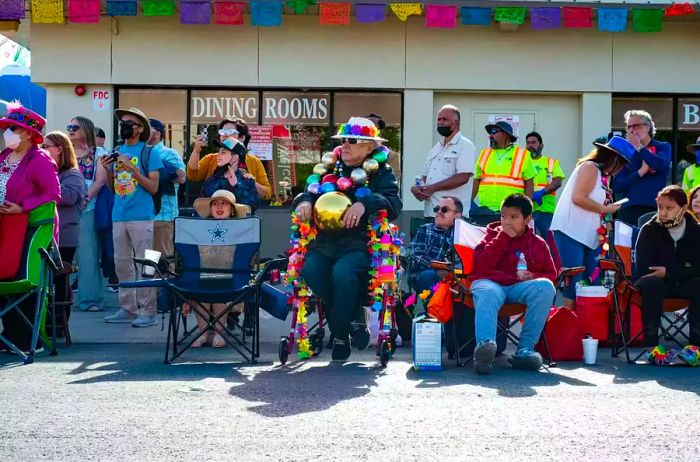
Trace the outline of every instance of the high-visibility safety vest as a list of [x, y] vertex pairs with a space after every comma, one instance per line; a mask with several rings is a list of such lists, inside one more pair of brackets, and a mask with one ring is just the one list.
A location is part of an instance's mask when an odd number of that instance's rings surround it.
[[685, 191], [688, 192], [700, 184], [700, 165], [691, 165], [685, 169], [683, 177], [682, 186]]
[[[556, 178], [564, 178], [565, 176], [557, 160], [551, 157], [541, 156], [539, 158], [531, 160], [533, 165], [537, 171], [537, 173], [534, 178], [534, 191], [542, 190]], [[533, 203], [533, 211], [553, 214], [556, 206], [556, 190], [545, 194], [542, 198], [542, 204]]]
[[[543, 189], [552, 181], [553, 177], [553, 172], [555, 161], [555, 159], [551, 158], [547, 158], [546, 172], [540, 172], [535, 178], [534, 191], [537, 191]], [[556, 190], [546, 194], [550, 195], [556, 195]], [[533, 163], [537, 164], [537, 160], [533, 159]]]
[[493, 148], [486, 148], [481, 151], [477, 160], [481, 173], [478, 193], [480, 206], [485, 206], [495, 211], [500, 210], [502, 201], [508, 196], [515, 193], [524, 193], [525, 182], [522, 178], [522, 170], [529, 153], [526, 149], [513, 145], [506, 152], [513, 148], [512, 159], [507, 161], [508, 153], [499, 161], [498, 156]]

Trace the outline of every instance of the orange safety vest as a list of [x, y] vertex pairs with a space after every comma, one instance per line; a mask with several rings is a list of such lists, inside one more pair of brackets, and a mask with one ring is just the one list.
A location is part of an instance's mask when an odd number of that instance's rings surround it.
[[497, 174], [488, 173], [487, 168], [488, 162], [493, 152], [493, 148], [486, 149], [481, 152], [478, 160], [478, 164], [482, 172], [480, 180], [481, 184], [486, 184], [490, 186], [502, 186], [525, 189], [525, 182], [521, 177], [522, 169], [527, 155], [529, 155], [528, 151], [524, 148], [516, 147], [510, 172], [508, 176], [500, 176]]

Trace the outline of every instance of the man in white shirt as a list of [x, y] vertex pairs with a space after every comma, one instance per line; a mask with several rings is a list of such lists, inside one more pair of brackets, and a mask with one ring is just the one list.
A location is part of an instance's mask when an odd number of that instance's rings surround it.
[[[429, 221], [433, 220], [436, 214], [435, 209], [443, 196], [454, 196], [459, 198], [463, 204], [469, 204], [472, 187], [476, 156], [474, 144], [460, 133], [460, 111], [456, 106], [446, 105], [441, 108], [437, 117], [437, 131], [443, 138], [431, 150], [427, 157], [423, 172], [421, 184], [412, 186], [411, 191], [418, 200], [425, 202], [424, 215]], [[463, 216], [469, 217], [469, 210], [464, 210]]]

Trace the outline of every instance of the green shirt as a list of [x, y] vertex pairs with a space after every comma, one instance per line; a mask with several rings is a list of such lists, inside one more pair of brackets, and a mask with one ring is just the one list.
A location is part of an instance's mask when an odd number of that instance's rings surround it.
[[[542, 189], [556, 178], [564, 179], [565, 175], [558, 160], [553, 159], [553, 168], [549, 171], [549, 157], [543, 155], [536, 159], [532, 159], [532, 163], [537, 173], [534, 179], [534, 190], [537, 191]], [[556, 198], [555, 194], [546, 194], [542, 199], [542, 205], [534, 203], [533, 211], [537, 211], [545, 213], [554, 213], [556, 202]]]
[[700, 184], [700, 166], [696, 165], [690, 165], [685, 169], [683, 177], [682, 186], [685, 191], [688, 192]]

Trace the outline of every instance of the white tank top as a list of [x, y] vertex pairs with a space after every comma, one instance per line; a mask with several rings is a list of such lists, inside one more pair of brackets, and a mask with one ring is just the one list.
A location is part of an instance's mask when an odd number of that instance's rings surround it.
[[[592, 249], [596, 248], [599, 242], [597, 230], [601, 223], [600, 214], [586, 210], [574, 204], [572, 198], [580, 168], [586, 163], [594, 163], [587, 161], [576, 167], [560, 195], [553, 217], [551, 227], [552, 231], [559, 231]], [[597, 203], [604, 204], [606, 193], [602, 183], [602, 175], [598, 168], [598, 175], [595, 186], [588, 197]]]

